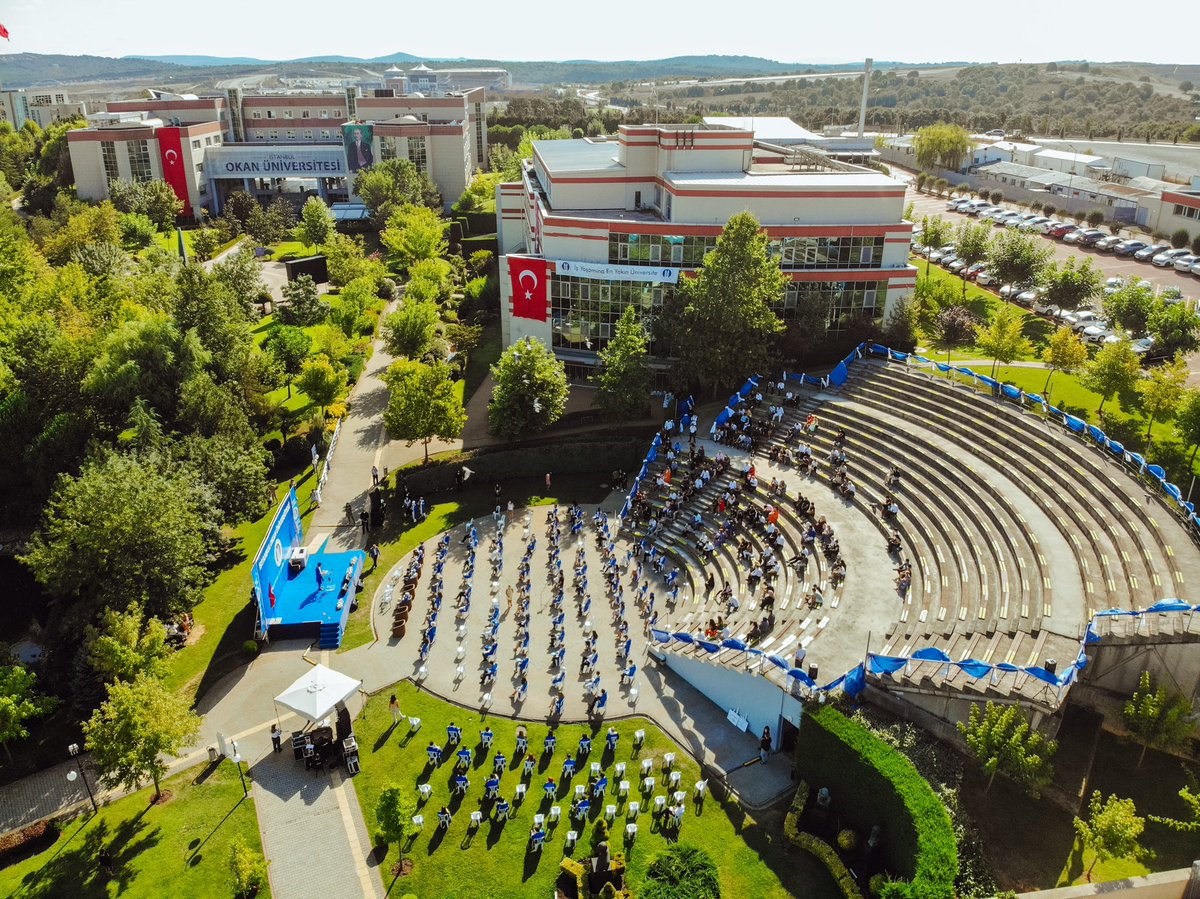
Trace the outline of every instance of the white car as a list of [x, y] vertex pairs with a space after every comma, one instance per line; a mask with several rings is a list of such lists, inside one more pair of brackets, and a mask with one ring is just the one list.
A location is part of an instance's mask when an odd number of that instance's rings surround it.
[[1200, 262], [1200, 256], [1189, 254], [1178, 257], [1174, 262], [1174, 266], [1176, 270], [1186, 274], [1196, 262]]
[[930, 262], [939, 263], [944, 257], [953, 256], [955, 249], [953, 245], [946, 245], [939, 249], [931, 251], [928, 255]]
[[1037, 216], [1027, 220], [1018, 226], [1019, 230], [1029, 232], [1039, 231], [1041, 225], [1043, 225], [1051, 220], [1044, 216]]
[[1041, 290], [1035, 287], [1021, 292], [1015, 297], [1016, 302], [1020, 305], [1028, 307], [1032, 306], [1041, 294]]
[[1081, 333], [1084, 340], [1089, 343], [1096, 344], [1102, 344], [1108, 336], [1112, 334], [1106, 321], [1101, 320], [1084, 328]]
[[975, 279], [977, 283], [983, 286], [989, 286], [994, 284], [996, 280], [995, 276], [989, 271], [985, 269], [978, 274]]
[[1200, 277], [1200, 260], [1191, 267], [1190, 272], [1193, 275]]
[[1060, 312], [1059, 307], [1050, 303], [1044, 297], [1039, 297], [1034, 303], [1032, 308], [1034, 312], [1040, 314], [1052, 317], [1057, 317]]
[[1176, 260], [1183, 256], [1190, 255], [1189, 250], [1181, 248], [1169, 250], [1154, 256], [1151, 261], [1155, 266], [1162, 267], [1166, 267], [1173, 266]]
[[1005, 227], [1012, 228], [1019, 228], [1028, 222], [1038, 217], [1032, 213], [1021, 213], [1005, 219]]
[[1132, 351], [1139, 356], [1148, 354], [1153, 347], [1155, 342], [1153, 337], [1145, 337], [1132, 341], [1131, 346]]
[[1126, 279], [1119, 277], [1110, 277], [1105, 282], [1103, 288], [1103, 292], [1106, 296], [1116, 292], [1126, 286]]
[[1080, 333], [1090, 326], [1099, 325], [1107, 326], [1104, 320], [1099, 313], [1089, 310], [1083, 310], [1074, 313], [1073, 321], [1068, 322], [1073, 330]]
[[1054, 219], [1047, 219], [1046, 221], [1041, 223], [1037, 228], [1038, 233], [1046, 234], [1053, 228], [1060, 226], [1064, 223]]

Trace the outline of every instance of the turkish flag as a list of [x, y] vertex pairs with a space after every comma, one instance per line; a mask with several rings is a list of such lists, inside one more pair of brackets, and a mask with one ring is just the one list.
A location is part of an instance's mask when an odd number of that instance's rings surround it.
[[0, 23], [0, 37], [7, 39], [9, 39], [9, 33], [7, 29]]
[[508, 256], [508, 263], [511, 282], [511, 293], [514, 316], [544, 322], [547, 315], [547, 286], [546, 263], [544, 259]]

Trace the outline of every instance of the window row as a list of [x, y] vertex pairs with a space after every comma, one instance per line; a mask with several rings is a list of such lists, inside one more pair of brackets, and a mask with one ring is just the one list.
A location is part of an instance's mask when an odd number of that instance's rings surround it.
[[822, 320], [828, 333], [839, 333], [865, 319], [879, 321], [883, 316], [887, 293], [887, 281], [866, 282], [792, 282], [787, 286], [783, 300], [773, 308], [776, 314], [786, 322], [804, 322], [812, 324]]
[[1190, 207], [1179, 204], [1174, 204], [1173, 215], [1193, 219], [1200, 218], [1200, 208]]
[[[275, 110], [270, 109], [264, 110], [256, 109], [251, 111], [251, 117], [255, 119], [262, 119], [260, 118], [273, 119], [278, 118], [291, 119], [295, 117], [293, 110], [289, 108], [284, 110], [282, 116], [277, 115]], [[316, 117], [322, 119], [329, 118], [329, 110], [323, 108]], [[299, 118], [306, 119], [311, 117], [311, 111], [307, 109], [302, 109]], [[334, 109], [332, 118], [342, 119], [342, 109]]]
[[[330, 140], [335, 136], [330, 130], [324, 129], [318, 132], [311, 129], [306, 129], [301, 132], [289, 129], [283, 132], [285, 140], [296, 140], [298, 135], [305, 140]], [[271, 129], [265, 132], [259, 129], [253, 132], [254, 140], [279, 140], [281, 132], [277, 129]]]
[[[884, 236], [867, 237], [800, 237], [778, 238], [769, 240], [769, 251], [773, 258], [778, 258], [783, 269], [846, 269], [878, 267], [881, 263], [884, 244]], [[609, 233], [609, 263], [621, 264], [667, 265], [693, 268], [701, 265], [705, 255], [716, 247], [717, 235], [697, 235], [681, 236]]]
[[[607, 281], [568, 277], [554, 277], [550, 283], [552, 344], [557, 347], [596, 352], [602, 350], [614, 336], [617, 323], [628, 306], [638, 307], [647, 325], [674, 291], [673, 285], [633, 282]], [[656, 353], [653, 339], [650, 346], [651, 355]]]

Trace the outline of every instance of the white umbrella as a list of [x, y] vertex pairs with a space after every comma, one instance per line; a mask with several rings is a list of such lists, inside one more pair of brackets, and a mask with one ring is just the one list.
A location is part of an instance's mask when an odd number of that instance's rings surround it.
[[320, 721], [332, 712], [338, 704], [353, 696], [362, 682], [318, 664], [275, 698], [275, 702], [293, 711], [312, 722]]

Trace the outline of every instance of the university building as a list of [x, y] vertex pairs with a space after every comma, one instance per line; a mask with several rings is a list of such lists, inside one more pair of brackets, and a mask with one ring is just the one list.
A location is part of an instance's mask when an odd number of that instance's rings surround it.
[[404, 79], [389, 79], [382, 88], [349, 87], [339, 92], [247, 92], [232, 88], [217, 96], [180, 95], [151, 90], [146, 98], [108, 102], [106, 112], [89, 115], [90, 127], [69, 132], [68, 141], [79, 197], [95, 201], [106, 199], [111, 180], [164, 178], [184, 203], [185, 213], [198, 218], [204, 210], [217, 216], [230, 192], [243, 190], [265, 201], [281, 195], [300, 205], [310, 195], [334, 202], [351, 200], [352, 183], [358, 168], [392, 158], [408, 159], [436, 185], [447, 207], [458, 199], [476, 169], [486, 167], [488, 155], [484, 89], [476, 88], [433, 96], [404, 92]]
[[892, 304], [915, 288], [916, 270], [908, 261], [912, 224], [903, 220], [904, 185], [878, 172], [832, 159], [807, 147], [783, 147], [756, 140], [753, 130], [733, 127], [622, 125], [616, 139], [537, 141], [520, 182], [497, 187], [497, 217], [501, 272], [502, 335], [506, 345], [531, 336], [551, 345], [575, 380], [588, 375], [626, 306], [633, 304], [651, 318], [678, 287], [680, 279], [700, 266], [731, 216], [748, 210], [762, 223], [790, 284], [776, 311], [785, 320], [797, 318], [808, 302], [827, 307], [827, 327], [834, 333], [860, 318], [883, 319]]
[[56, 122], [87, 114], [86, 104], [80, 101], [72, 101], [68, 93], [61, 87], [49, 88], [0, 90], [0, 120], [10, 123], [14, 129], [20, 129], [26, 121], [32, 121], [44, 129]]

